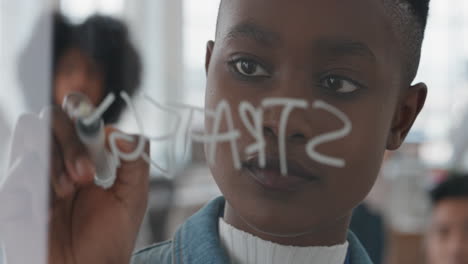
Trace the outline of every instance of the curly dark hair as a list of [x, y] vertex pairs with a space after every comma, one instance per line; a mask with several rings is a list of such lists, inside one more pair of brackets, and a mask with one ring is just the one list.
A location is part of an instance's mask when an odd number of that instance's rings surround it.
[[[91, 58], [102, 71], [104, 78], [104, 94], [114, 93], [117, 99], [103, 115], [104, 123], [109, 124], [117, 122], [126, 104], [118, 94], [125, 91], [130, 96], [134, 95], [140, 86], [142, 70], [142, 64], [138, 53], [130, 40], [128, 30], [124, 23], [114, 18], [100, 15], [93, 15], [86, 19], [82, 24], [74, 25], [63, 15], [55, 11], [52, 15], [52, 76], [55, 75], [59, 59], [71, 48], [76, 48]], [[19, 59], [18, 75], [25, 95], [25, 100], [31, 111], [38, 112], [44, 105], [44, 100], [37, 100], [44, 97], [43, 91], [36, 88], [39, 78], [45, 78], [45, 76], [37, 76], [36, 63], [32, 63], [36, 58], [35, 54], [40, 52], [37, 42], [44, 39], [44, 29], [50, 24], [50, 16], [43, 16], [39, 21], [28, 44]], [[53, 95], [48, 99], [53, 102]]]
[[140, 59], [137, 52], [130, 41], [127, 27], [123, 23], [116, 19], [107, 16], [97, 15], [93, 15], [87, 19], [84, 23], [78, 25], [74, 33], [77, 47], [83, 52], [92, 58], [103, 72], [105, 88], [105, 94], [114, 93], [117, 99], [104, 114], [103, 118], [106, 123], [113, 123], [117, 122], [120, 115], [126, 104], [119, 95], [122, 91], [131, 96], [135, 93], [140, 84], [142, 67]]

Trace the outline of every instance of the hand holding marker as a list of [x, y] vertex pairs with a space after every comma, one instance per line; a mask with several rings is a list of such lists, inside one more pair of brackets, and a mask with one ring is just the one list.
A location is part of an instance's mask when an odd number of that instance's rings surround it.
[[94, 177], [95, 184], [105, 189], [109, 188], [114, 184], [116, 177], [116, 171], [117, 165], [114, 159], [106, 149], [106, 141], [104, 123], [101, 117], [104, 112], [115, 99], [113, 94], [109, 94], [95, 110], [88, 97], [80, 93], [74, 92], [65, 97], [62, 106], [64, 110], [74, 122], [77, 134], [82, 143], [84, 144], [96, 168], [96, 173]]

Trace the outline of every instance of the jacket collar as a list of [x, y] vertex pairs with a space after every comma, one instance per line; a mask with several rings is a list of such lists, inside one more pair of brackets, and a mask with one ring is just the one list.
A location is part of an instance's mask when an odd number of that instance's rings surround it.
[[372, 264], [372, 262], [368, 255], [366, 251], [358, 239], [351, 230], [349, 230], [347, 239], [349, 244], [349, 249], [348, 247], [349, 255], [349, 263], [352, 264]]
[[211, 201], [200, 210], [188, 219], [179, 229], [176, 233], [173, 239], [173, 243], [174, 263], [181, 264], [187, 264], [192, 263], [196, 264], [207, 263], [229, 263], [228, 257], [221, 244], [218, 231], [218, 218], [223, 215], [225, 201], [223, 197], [219, 197]]
[[[204, 263], [230, 263], [225, 251], [221, 245], [218, 229], [218, 218], [222, 216], [224, 212], [224, 207], [225, 201], [223, 197], [219, 197], [211, 201], [195, 214], [188, 219], [179, 229], [176, 233], [173, 240], [173, 259], [175, 264]], [[372, 264], [366, 252], [359, 241], [350, 230], [348, 234], [349, 250], [349, 256], [350, 264]]]

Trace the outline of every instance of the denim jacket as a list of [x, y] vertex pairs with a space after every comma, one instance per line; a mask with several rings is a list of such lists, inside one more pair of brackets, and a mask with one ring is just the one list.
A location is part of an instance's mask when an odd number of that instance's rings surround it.
[[[210, 202], [199, 211], [188, 219], [178, 230], [171, 241], [162, 242], [136, 252], [132, 258], [132, 264], [229, 264], [229, 259], [221, 244], [218, 232], [218, 218], [223, 215], [225, 201], [223, 197], [218, 197]], [[348, 233], [349, 251], [349, 264], [373, 264], [361, 244], [351, 231]]]

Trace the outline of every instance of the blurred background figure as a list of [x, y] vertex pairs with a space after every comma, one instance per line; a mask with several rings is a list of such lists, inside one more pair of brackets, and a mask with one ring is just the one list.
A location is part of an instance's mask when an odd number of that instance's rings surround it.
[[421, 157], [421, 148], [426, 141], [425, 135], [417, 130], [408, 135], [405, 142], [399, 150], [391, 153], [382, 167], [381, 173], [383, 184], [385, 185], [384, 198], [381, 205], [386, 223], [388, 232], [387, 263], [394, 264], [424, 263], [422, 246], [423, 236], [430, 211], [430, 202], [427, 196], [427, 191], [431, 181], [431, 177], [430, 169]]
[[[59, 13], [53, 13], [53, 26], [52, 85], [51, 102], [60, 106], [66, 95], [72, 92], [81, 92], [87, 96], [96, 107], [110, 92], [116, 94], [116, 100], [106, 112], [103, 117], [105, 124], [111, 124], [117, 122], [125, 106], [124, 101], [119, 97], [120, 92], [125, 92], [131, 96], [139, 89], [142, 67], [138, 53], [130, 42], [128, 30], [124, 23], [114, 18], [101, 15], [92, 15], [82, 23], [77, 25], [73, 24], [63, 15]], [[44, 106], [37, 103], [34, 79], [20, 77], [27, 105], [31, 111], [38, 113]], [[30, 60], [35, 59], [29, 55], [34, 50], [35, 36], [33, 36], [19, 61], [19, 76], [31, 76], [26, 72], [36, 70], [30, 67]]]
[[430, 219], [430, 223], [426, 237], [426, 255], [428, 264], [468, 264], [468, 174], [451, 174], [448, 179], [435, 187], [430, 193], [432, 204], [432, 213]]

